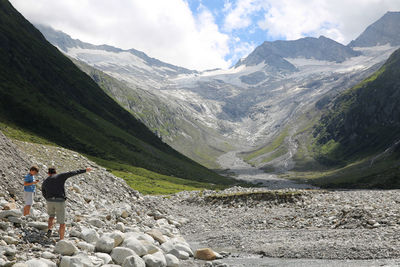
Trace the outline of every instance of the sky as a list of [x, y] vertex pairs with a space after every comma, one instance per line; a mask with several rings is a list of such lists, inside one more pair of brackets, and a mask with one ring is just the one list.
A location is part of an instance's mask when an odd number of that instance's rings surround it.
[[293, 40], [305, 37], [317, 37], [323, 35], [345, 45], [362, 33], [365, 28], [380, 18], [388, 11], [400, 11], [400, 0], [111, 0], [10, 0], [14, 7], [32, 23], [44, 24], [69, 34], [72, 38], [98, 45], [106, 44], [125, 49], [133, 48], [144, 52], [149, 56], [179, 66], [197, 70], [220, 68], [226, 69], [235, 64], [240, 58], [245, 57], [264, 41], [285, 40]]

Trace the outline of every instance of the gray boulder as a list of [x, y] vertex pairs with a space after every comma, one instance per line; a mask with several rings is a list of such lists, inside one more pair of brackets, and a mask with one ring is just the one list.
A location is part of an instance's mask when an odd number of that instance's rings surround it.
[[86, 242], [82, 241], [77, 243], [77, 247], [82, 250], [89, 252], [94, 252], [95, 250], [95, 246]]
[[70, 256], [77, 252], [78, 250], [76, 246], [70, 241], [62, 240], [61, 240], [56, 244], [54, 252], [65, 256]]
[[124, 241], [123, 246], [132, 249], [137, 255], [141, 256], [145, 255], [147, 252], [147, 250], [140, 241], [135, 238], [129, 238]]
[[167, 267], [179, 267], [179, 259], [175, 256], [171, 254], [167, 254], [166, 256], [165, 254], [165, 258], [167, 263]]
[[189, 253], [187, 253], [187, 252], [175, 249], [171, 249], [173, 250], [169, 251], [169, 254], [171, 254], [177, 257], [178, 259], [185, 260], [189, 259]]
[[9, 217], [21, 217], [22, 215], [22, 214], [21, 210], [17, 209], [12, 209], [14, 210], [8, 210], [0, 211], [0, 219], [1, 219]]
[[97, 232], [94, 229], [84, 228], [81, 233], [81, 238], [83, 238], [86, 242], [91, 243], [96, 243], [99, 238], [99, 236]]
[[93, 265], [91, 260], [87, 255], [83, 254], [78, 254], [80, 255], [72, 256], [74, 257], [66, 256], [62, 257], [59, 267], [92, 267]]
[[123, 247], [117, 247], [112, 250], [111, 255], [112, 258], [115, 263], [121, 265], [127, 257], [136, 255], [136, 253], [131, 249]]
[[166, 267], [167, 265], [166, 259], [165, 258], [162, 252], [156, 252], [156, 253], [143, 256], [143, 260], [145, 261], [146, 265], [146, 267]]
[[30, 222], [29, 221], [28, 226], [31, 227], [41, 230], [46, 230], [48, 227], [48, 223], [42, 222]]
[[104, 235], [99, 239], [97, 240], [95, 248], [96, 248], [96, 251], [101, 252], [110, 253], [114, 247], [115, 243], [114, 239]]
[[122, 265], [122, 267], [146, 267], [145, 261], [143, 259], [136, 255], [132, 256], [130, 256], [125, 259]]
[[116, 247], [120, 245], [125, 239], [125, 234], [120, 231], [117, 230], [110, 233], [105, 234], [114, 240], [114, 247]]
[[57, 265], [51, 261], [46, 259], [31, 259], [24, 263], [29, 267], [56, 267]]
[[103, 264], [107, 264], [111, 262], [112, 260], [111, 256], [109, 254], [103, 253], [97, 252], [99, 253], [95, 253], [95, 256], [103, 261]]

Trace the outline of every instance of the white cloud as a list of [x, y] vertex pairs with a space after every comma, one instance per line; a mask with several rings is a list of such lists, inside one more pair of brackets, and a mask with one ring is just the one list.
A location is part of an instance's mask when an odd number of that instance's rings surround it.
[[225, 16], [224, 26], [225, 31], [231, 31], [235, 29], [247, 28], [249, 26], [253, 23], [251, 16], [253, 13], [259, 11], [262, 7], [258, 0], [238, 0], [234, 9], [231, 2], [225, 3], [224, 11], [229, 13]]
[[230, 61], [232, 64], [236, 64], [241, 58], [245, 57], [251, 53], [256, 47], [257, 46], [253, 43], [245, 42], [240, 42], [236, 41], [236, 44], [233, 45], [232, 53], [232, 57], [230, 60]]
[[[70, 34], [74, 38], [96, 44], [107, 44], [126, 49], [134, 48], [144, 52], [150, 56], [172, 64], [198, 70], [217, 68], [225, 68], [254, 49], [253, 40], [245, 39], [249, 37], [240, 33], [253, 34], [264, 30], [265, 38], [280, 39], [296, 39], [306, 36], [315, 36], [324, 35], [344, 44], [354, 39], [369, 25], [379, 19], [386, 11], [400, 11], [400, 0], [250, 0], [224, 0], [223, 9], [213, 15], [201, 0], [194, 15], [186, 2], [194, 0], [30, 0], [11, 0], [12, 4], [26, 17], [32, 22], [46, 24]], [[223, 14], [223, 24], [218, 26], [214, 18]], [[239, 37], [240, 41], [235, 40]]]
[[[232, 30], [245, 28], [252, 24], [256, 24], [269, 35], [270, 38], [279, 39], [285, 38], [290, 40], [308, 36], [315, 36], [324, 35], [344, 44], [356, 38], [366, 27], [374, 22], [382, 16], [388, 11], [400, 11], [400, 0], [354, 0], [350, 1], [346, 0], [243, 0], [237, 0], [235, 6], [231, 4], [225, 19], [225, 28]], [[255, 16], [258, 12], [262, 13], [263, 19], [250, 22], [251, 18]]]
[[46, 24], [70, 34], [74, 38], [96, 44], [107, 44], [126, 49], [133, 48], [145, 52], [150, 56], [172, 64], [199, 70], [221, 67], [228, 67], [229, 62], [223, 58], [229, 53], [229, 36], [220, 32], [218, 26], [214, 21], [212, 14], [203, 6], [197, 16], [192, 13], [186, 1], [182, 0], [115, 0], [111, 1], [89, 0], [11, 0], [12, 4], [27, 18], [32, 22]]

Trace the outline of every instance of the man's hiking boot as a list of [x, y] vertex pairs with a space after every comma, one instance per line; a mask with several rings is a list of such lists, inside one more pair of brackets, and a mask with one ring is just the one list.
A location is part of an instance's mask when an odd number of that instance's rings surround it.
[[52, 234], [52, 230], [49, 229], [47, 232], [46, 236], [49, 238], [50, 238]]

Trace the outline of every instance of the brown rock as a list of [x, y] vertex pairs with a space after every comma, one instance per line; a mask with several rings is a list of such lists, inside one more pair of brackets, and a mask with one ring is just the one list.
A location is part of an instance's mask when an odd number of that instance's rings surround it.
[[3, 210], [8, 210], [17, 209], [17, 207], [15, 203], [16, 202], [10, 202], [3, 206]]
[[214, 260], [216, 259], [216, 255], [214, 251], [212, 249], [208, 248], [204, 248], [196, 250], [194, 258], [195, 257], [196, 259], [205, 260]]
[[156, 229], [152, 229], [151, 231], [146, 232], [147, 234], [151, 236], [157, 241], [161, 244], [165, 243], [167, 241], [163, 235], [160, 231]]

